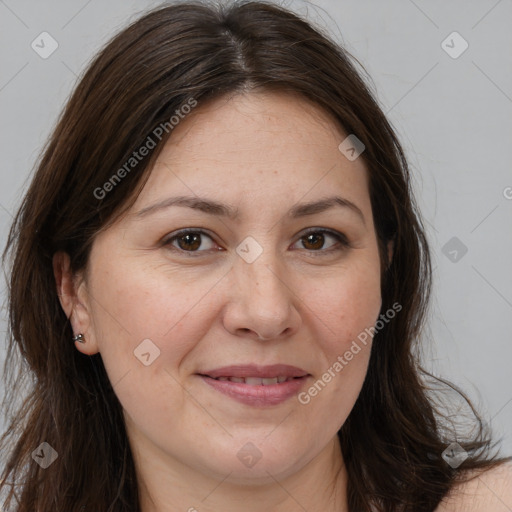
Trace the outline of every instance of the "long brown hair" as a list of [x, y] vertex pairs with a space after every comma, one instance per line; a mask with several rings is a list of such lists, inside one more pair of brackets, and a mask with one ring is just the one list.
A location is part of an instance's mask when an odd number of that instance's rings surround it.
[[[476, 413], [477, 433], [466, 440], [448, 429], [442, 411], [438, 409], [415, 349], [427, 311], [431, 285], [431, 267], [428, 244], [412, 193], [407, 163], [399, 141], [349, 54], [318, 29], [285, 9], [262, 2], [242, 2], [228, 6], [208, 5], [201, 2], [183, 2], [153, 10], [115, 36], [91, 63], [68, 102], [39, 162], [35, 175], [12, 225], [3, 257], [10, 265], [8, 353], [5, 368], [7, 394], [4, 405], [10, 424], [1, 441], [2, 451], [10, 453], [1, 477], [0, 490], [6, 491], [4, 507], [15, 505], [16, 512], [88, 511], [139, 512], [136, 474], [122, 416], [122, 408], [109, 381], [100, 354], [85, 356], [74, 348], [70, 323], [60, 306], [52, 268], [52, 257], [57, 250], [69, 253], [73, 272], [86, 268], [93, 239], [132, 204], [149, 176], [153, 163], [172, 130], [163, 131], [153, 150], [104, 194], [98, 192], [149, 137], [192, 98], [199, 104], [227, 94], [258, 89], [300, 93], [334, 116], [346, 133], [355, 134], [367, 148], [362, 155], [370, 175], [370, 195], [381, 255], [383, 312], [396, 302], [403, 306], [399, 314], [375, 335], [366, 380], [352, 412], [338, 433], [348, 474], [348, 495], [350, 511], [432, 511], [466, 469], [486, 469], [502, 461], [488, 454], [492, 444]], [[457, 471], [440, 456], [448, 443], [457, 439], [470, 456]], [[45, 470], [32, 460], [32, 453], [45, 441], [58, 452], [58, 459]], [[394, 256], [387, 261], [386, 243], [394, 240]], [[24, 385], [29, 385], [25, 400], [18, 404]]]

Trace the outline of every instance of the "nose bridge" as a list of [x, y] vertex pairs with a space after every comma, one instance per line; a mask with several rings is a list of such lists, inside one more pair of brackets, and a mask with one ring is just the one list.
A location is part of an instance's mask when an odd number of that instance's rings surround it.
[[[237, 323], [239, 329], [255, 331], [260, 337], [271, 338], [278, 337], [283, 331], [294, 330], [298, 319], [298, 313], [293, 313], [293, 294], [283, 274], [283, 266], [278, 253], [274, 248], [268, 236], [266, 242], [256, 245], [255, 240], [246, 240], [240, 244], [237, 250], [239, 257], [234, 263], [233, 272], [235, 294], [233, 296], [235, 310], [238, 310]], [[245, 248], [245, 252], [239, 251]]]
[[[237, 278], [247, 290], [253, 298], [257, 300], [260, 298], [270, 302], [274, 299], [282, 299], [286, 292], [286, 287], [282, 275], [282, 266], [280, 263], [278, 255], [269, 243], [258, 255], [253, 254], [253, 260], [242, 258], [236, 262], [235, 267]], [[255, 248], [249, 246], [252, 252]]]

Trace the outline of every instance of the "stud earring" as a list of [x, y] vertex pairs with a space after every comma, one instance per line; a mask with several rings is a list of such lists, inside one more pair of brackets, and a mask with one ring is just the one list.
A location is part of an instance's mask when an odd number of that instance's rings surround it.
[[73, 342], [77, 341], [81, 343], [85, 343], [85, 339], [83, 334], [81, 333], [79, 334], [78, 334], [72, 338]]

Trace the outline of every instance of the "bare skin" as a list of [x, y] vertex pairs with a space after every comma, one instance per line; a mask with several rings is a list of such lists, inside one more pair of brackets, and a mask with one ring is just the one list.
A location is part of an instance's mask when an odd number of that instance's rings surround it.
[[[234, 364], [287, 364], [302, 368], [309, 374], [302, 390], [307, 391], [367, 327], [374, 326], [381, 312], [380, 262], [368, 188], [368, 173], [361, 158], [349, 162], [337, 148], [346, 135], [324, 112], [295, 95], [250, 93], [200, 106], [178, 125], [163, 150], [142, 193], [127, 215], [96, 237], [86, 273], [72, 277], [67, 256], [59, 252], [53, 261], [63, 309], [69, 317], [75, 333], [83, 332], [87, 343], [76, 343], [77, 350], [90, 355], [99, 352], [124, 411], [126, 426], [136, 465], [143, 512], [266, 510], [284, 512], [299, 510], [347, 511], [346, 475], [337, 435], [357, 399], [366, 374], [372, 339], [305, 405], [294, 396], [278, 404], [257, 407], [236, 401], [209, 386], [199, 374], [207, 370]], [[225, 203], [239, 210], [239, 218], [232, 219], [179, 205], [139, 212], [176, 195], [198, 197]], [[288, 218], [291, 207], [337, 195], [357, 207], [337, 206], [307, 216]], [[151, 364], [145, 365], [134, 353], [143, 340], [150, 340]], [[251, 236], [250, 251], [263, 250], [250, 264], [236, 251]], [[239, 455], [248, 451], [259, 460], [250, 467]], [[177, 233], [184, 228], [195, 228], [195, 239]], [[343, 234], [349, 245], [345, 245], [324, 229]], [[316, 230], [307, 239], [307, 228]]]
[[508, 463], [481, 474], [474, 473], [471, 475], [472, 479], [460, 484], [456, 485], [440, 504], [435, 512], [508, 512], [512, 511], [512, 464]]

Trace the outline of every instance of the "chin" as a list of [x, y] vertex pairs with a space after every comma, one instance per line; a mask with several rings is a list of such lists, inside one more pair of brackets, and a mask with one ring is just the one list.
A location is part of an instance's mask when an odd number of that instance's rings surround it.
[[[292, 461], [290, 456], [288, 460], [274, 459], [271, 460], [263, 455], [261, 459], [252, 467], [248, 467], [238, 461], [226, 461], [221, 472], [223, 478], [229, 473], [228, 481], [233, 484], [242, 485], [251, 485], [258, 486], [271, 484], [275, 484], [276, 480], [280, 481], [297, 472], [297, 464]], [[215, 471], [219, 471], [219, 466]]]
[[[300, 467], [307, 464], [310, 459], [314, 458], [314, 453], [308, 457], [308, 453], [302, 453], [298, 450], [305, 445], [299, 442], [293, 445], [286, 445], [283, 439], [276, 438], [270, 443], [267, 431], [258, 438], [260, 441], [248, 441], [246, 436], [241, 442], [231, 440], [229, 447], [222, 447], [219, 455], [212, 454], [212, 457], [205, 461], [209, 468], [209, 472], [215, 472], [218, 478], [224, 478], [229, 474], [228, 481], [234, 484], [245, 485], [256, 485], [275, 484], [276, 479], [281, 480], [297, 472]], [[212, 460], [216, 463], [214, 468], [211, 464]]]

